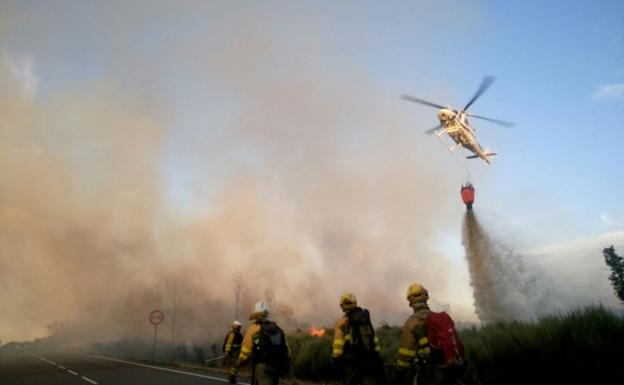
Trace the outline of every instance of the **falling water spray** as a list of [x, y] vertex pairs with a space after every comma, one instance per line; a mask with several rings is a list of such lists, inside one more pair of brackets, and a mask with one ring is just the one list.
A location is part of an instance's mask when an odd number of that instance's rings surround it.
[[544, 302], [548, 297], [544, 285], [538, 281], [536, 273], [526, 268], [520, 255], [516, 254], [513, 250], [502, 243], [492, 238], [479, 222], [474, 210], [467, 210], [464, 217], [463, 232], [463, 239], [474, 295], [475, 310], [481, 321], [486, 322], [533, 319], [540, 315], [546, 307]]

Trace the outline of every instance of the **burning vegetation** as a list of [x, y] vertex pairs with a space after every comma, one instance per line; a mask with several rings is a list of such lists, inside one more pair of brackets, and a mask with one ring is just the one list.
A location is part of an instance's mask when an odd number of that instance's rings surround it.
[[318, 328], [314, 326], [311, 326], [309, 329], [309, 333], [311, 336], [318, 337], [324, 337], [326, 334], [326, 330], [323, 328]]

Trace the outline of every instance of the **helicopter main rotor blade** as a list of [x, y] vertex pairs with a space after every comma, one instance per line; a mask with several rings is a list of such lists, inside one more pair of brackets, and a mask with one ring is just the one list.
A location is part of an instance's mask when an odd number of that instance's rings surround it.
[[512, 127], [515, 125], [514, 123], [502, 120], [485, 117], [471, 114], [467, 113], [467, 117], [468, 116], [488, 121], [507, 127]]
[[401, 95], [401, 98], [404, 100], [413, 102], [421, 104], [440, 109], [442, 109], [447, 108], [441, 105], [421, 99], [417, 98], [413, 96], [404, 94], [405, 95]]
[[495, 79], [494, 77], [490, 76], [486, 76], [482, 81], [482, 82], [480, 86], [472, 98], [466, 105], [463, 109], [463, 111], [467, 110], [484, 92], [488, 89]]
[[425, 134], [430, 135], [434, 133], [439, 129], [443, 127], [441, 126], [443, 125], [439, 124], [438, 125], [432, 128], [425, 131], [424, 132]]

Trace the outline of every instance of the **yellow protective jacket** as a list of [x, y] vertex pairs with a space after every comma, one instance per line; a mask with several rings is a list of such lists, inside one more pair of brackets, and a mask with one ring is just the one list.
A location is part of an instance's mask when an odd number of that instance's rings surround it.
[[[238, 373], [239, 367], [252, 357], [254, 349], [254, 345], [258, 343], [259, 336], [262, 330], [261, 323], [269, 321], [268, 320], [267, 316], [260, 313], [250, 315], [250, 320], [254, 321], [247, 330], [243, 339], [240, 352], [237, 363], [233, 365], [229, 373], [235, 375]], [[285, 341], [289, 357], [290, 355], [290, 349], [287, 343]]]
[[240, 334], [233, 330], [231, 330], [227, 335], [225, 341], [223, 351], [224, 349], [224, 355], [227, 356], [231, 352], [229, 351], [238, 352], [241, 346], [241, 342], [239, 339], [237, 342], [237, 335], [240, 336]]
[[425, 303], [414, 305], [414, 312], [406, 321], [403, 327], [396, 364], [398, 368], [407, 368], [411, 366], [418, 357], [426, 357], [430, 354], [429, 342], [426, 336], [426, 332], [425, 328], [427, 319], [431, 311]]
[[350, 336], [347, 332], [348, 326], [348, 319], [345, 315], [338, 319], [335, 326], [334, 331], [334, 337], [333, 344], [332, 357], [337, 358], [343, 354], [345, 342], [350, 340]]
[[251, 354], [253, 350], [254, 336], [257, 333], [261, 331], [261, 326], [257, 323], [259, 319], [256, 319], [255, 322], [250, 325], [246, 332], [241, 345], [241, 349], [238, 358], [237, 362], [230, 369], [230, 375], [236, 376], [239, 370], [239, 367], [243, 364], [249, 359]]
[[241, 349], [238, 360], [239, 365], [245, 362], [249, 359], [251, 354], [253, 350], [254, 340], [254, 336], [261, 331], [261, 327], [257, 319], [247, 330], [244, 337], [242, 342]]
[[[349, 326], [349, 320], [346, 314], [339, 318], [336, 323], [334, 330], [334, 338], [332, 348], [332, 357], [337, 358], [342, 356], [344, 352], [345, 344], [349, 343], [352, 339], [352, 335]], [[374, 341], [375, 347], [375, 351], [380, 352], [380, 343], [378, 338], [375, 334]]]

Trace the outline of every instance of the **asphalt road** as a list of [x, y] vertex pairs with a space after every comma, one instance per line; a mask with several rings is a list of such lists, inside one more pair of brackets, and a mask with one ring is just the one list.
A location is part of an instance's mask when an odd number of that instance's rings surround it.
[[[34, 385], [41, 384], [52, 385], [56, 384], [71, 385], [139, 385], [143, 384], [158, 385], [174, 384], [179, 385], [220, 385], [227, 384], [226, 379], [222, 376], [190, 370], [155, 366], [96, 356], [57, 352], [36, 351], [24, 348], [13, 347], [0, 349], [0, 385]], [[243, 382], [238, 383], [248, 385]]]

